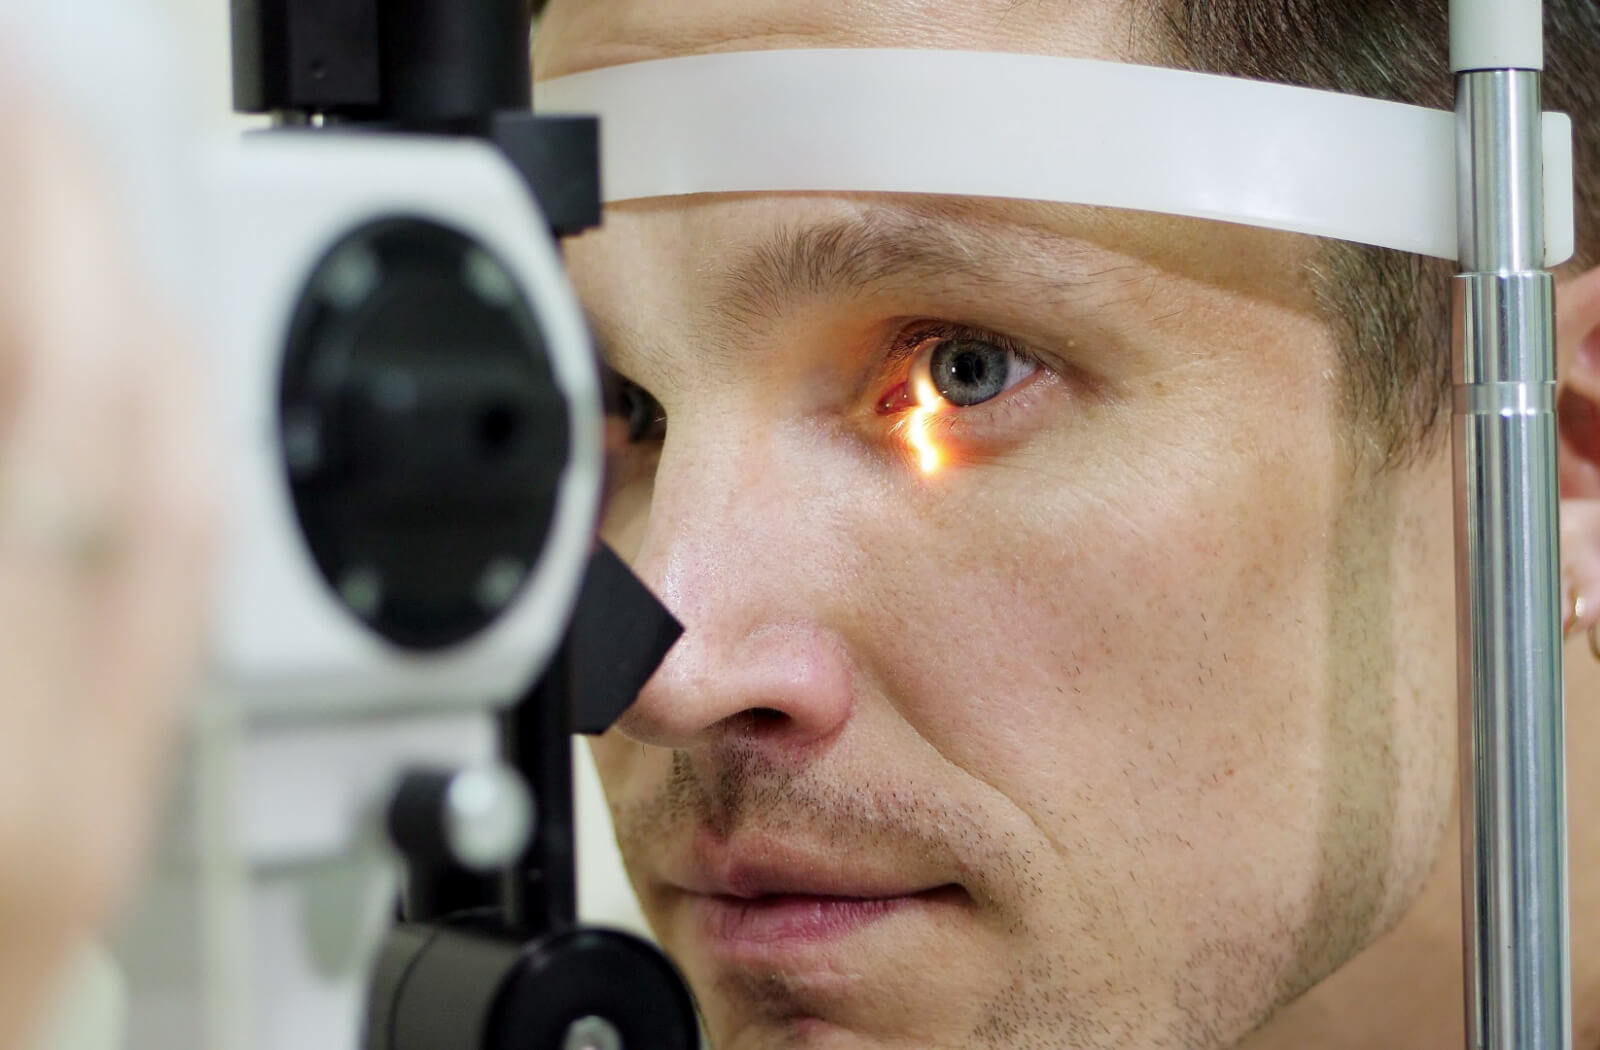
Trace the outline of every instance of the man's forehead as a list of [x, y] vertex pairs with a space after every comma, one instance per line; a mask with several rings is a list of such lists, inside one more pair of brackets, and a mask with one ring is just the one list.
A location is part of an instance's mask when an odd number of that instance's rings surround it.
[[[772, 254], [779, 246], [810, 242], [839, 242], [842, 257], [869, 242], [906, 246], [906, 258], [1008, 257], [1018, 266], [1077, 250], [1111, 252], [1146, 262], [1155, 268], [1209, 275], [1212, 282], [1239, 285], [1262, 283], [1299, 286], [1299, 275], [1285, 273], [1304, 259], [1304, 238], [1259, 228], [1144, 212], [1014, 199], [886, 194], [781, 193], [777, 194], [714, 194], [624, 202], [608, 206], [606, 225], [572, 242], [584, 246], [613, 232], [624, 233], [620, 247], [632, 251], [647, 237], [655, 249], [703, 251], [708, 258], [745, 261]], [[727, 266], [705, 266], [699, 276], [710, 277]], [[882, 253], [865, 252], [864, 259], [878, 259]]]
[[776, 195], [712, 195], [631, 202], [609, 208], [605, 225], [568, 243], [568, 260], [597, 335], [613, 364], [634, 367], [671, 317], [699, 333], [741, 331], [753, 317], [764, 323], [806, 302], [830, 308], [886, 295], [890, 301], [977, 297], [1040, 316], [1070, 304], [1078, 312], [1115, 299], [1141, 303], [1140, 312], [1173, 316], [1181, 289], [1203, 287], [1304, 313], [1314, 309], [1304, 272], [1305, 239], [1275, 231], [1153, 214], [1025, 201], [897, 195], [780, 194]]
[[901, 47], [1034, 52], [1076, 57], [1155, 61], [1158, 56], [1156, 7], [1148, 0], [766, 0], [550, 0], [535, 37], [535, 76], [544, 79], [608, 65], [688, 54], [801, 47]]

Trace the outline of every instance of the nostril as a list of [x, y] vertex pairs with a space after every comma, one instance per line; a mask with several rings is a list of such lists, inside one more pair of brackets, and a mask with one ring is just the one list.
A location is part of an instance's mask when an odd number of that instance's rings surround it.
[[764, 730], [778, 729], [792, 720], [790, 715], [776, 708], [760, 707], [744, 710], [731, 717], [727, 723], [729, 727], [739, 732], [759, 734]]

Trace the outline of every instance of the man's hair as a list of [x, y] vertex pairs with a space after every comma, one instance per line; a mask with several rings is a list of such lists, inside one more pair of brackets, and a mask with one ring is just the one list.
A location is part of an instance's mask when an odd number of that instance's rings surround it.
[[[1395, 100], [1435, 108], [1452, 109], [1454, 92], [1448, 60], [1448, 0], [1162, 0], [1160, 34], [1168, 62], [1181, 67]], [[1328, 241], [1312, 261], [1311, 284], [1327, 320], [1340, 331], [1347, 413], [1386, 462], [1402, 461], [1441, 432], [1451, 389], [1449, 302], [1453, 263], [1385, 249]], [[1579, 266], [1600, 262], [1600, 58], [1600, 5], [1594, 0], [1545, 0], [1546, 73], [1543, 79], [1544, 108], [1570, 113], [1574, 121]]]
[[[1448, 0], [1153, 0], [1157, 46], [1165, 65], [1395, 100], [1438, 109], [1453, 109], [1454, 85], [1448, 62]], [[1365, 445], [1387, 463], [1402, 462], [1440, 434], [1451, 387], [1449, 312], [1453, 263], [1380, 248], [1326, 240], [1310, 262], [1310, 283], [1324, 316], [1340, 335], [1346, 414]], [[1600, 9], [1598, 0], [1545, 0], [1546, 40], [1545, 109], [1568, 112], [1574, 120], [1579, 266], [1600, 263], [1600, 68]], [[547, 0], [531, 0], [537, 15]]]

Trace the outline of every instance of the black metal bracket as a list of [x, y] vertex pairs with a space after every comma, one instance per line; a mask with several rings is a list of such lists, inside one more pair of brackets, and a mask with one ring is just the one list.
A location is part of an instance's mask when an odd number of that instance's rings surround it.
[[233, 108], [242, 113], [277, 115], [291, 125], [309, 124], [314, 118], [343, 130], [385, 130], [477, 136], [493, 142], [521, 175], [557, 236], [570, 236], [599, 224], [601, 212], [599, 133], [596, 117], [535, 115], [531, 110], [531, 72], [527, 50], [529, 19], [526, 0], [269, 0], [232, 0]]
[[376, 0], [235, 0], [231, 3], [233, 99], [235, 110], [245, 113], [292, 112], [376, 112], [382, 102], [379, 8]]
[[[692, 1050], [698, 1043], [695, 1007], [686, 984], [666, 956], [647, 942], [623, 933], [582, 927], [577, 922], [571, 741], [574, 733], [603, 733], [630, 704], [682, 632], [680, 625], [616, 555], [602, 543], [591, 557], [568, 634], [544, 675], [501, 719], [503, 754], [523, 775], [538, 802], [535, 834], [522, 858], [496, 882], [457, 867], [429, 825], [393, 835], [408, 861], [402, 921], [389, 931], [377, 961], [369, 1001], [364, 1050], [561, 1050], [578, 1024], [602, 1025], [627, 1047], [648, 1050]], [[421, 773], [408, 781], [421, 794], [437, 793], [438, 779]]]
[[489, 136], [522, 176], [557, 236], [569, 236], [600, 224], [602, 207], [598, 119], [593, 117], [540, 115], [525, 111], [508, 110], [495, 113]]

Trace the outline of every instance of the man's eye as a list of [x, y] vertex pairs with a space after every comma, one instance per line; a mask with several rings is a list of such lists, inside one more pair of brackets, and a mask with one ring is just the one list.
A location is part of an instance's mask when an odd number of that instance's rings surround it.
[[626, 429], [626, 441], [631, 445], [663, 440], [666, 427], [666, 413], [658, 400], [640, 385], [622, 376], [613, 373], [607, 377], [605, 396], [607, 414], [623, 423]]
[[926, 376], [936, 394], [949, 404], [958, 407], [970, 407], [993, 399], [1034, 374], [1039, 366], [1015, 352], [985, 339], [960, 336], [943, 339], [924, 351], [913, 365], [915, 382], [918, 373]]
[[879, 412], [892, 413], [920, 406], [925, 409], [974, 407], [996, 398], [1034, 376], [1041, 368], [1036, 359], [999, 336], [988, 336], [976, 331], [942, 329], [902, 339], [893, 357], [911, 357], [911, 366], [904, 380], [879, 403]]

